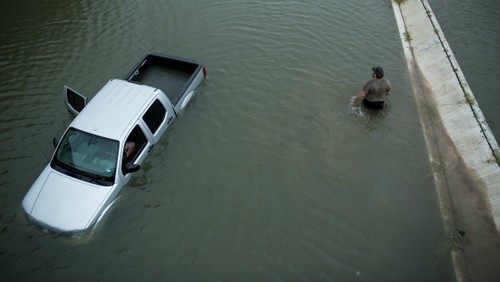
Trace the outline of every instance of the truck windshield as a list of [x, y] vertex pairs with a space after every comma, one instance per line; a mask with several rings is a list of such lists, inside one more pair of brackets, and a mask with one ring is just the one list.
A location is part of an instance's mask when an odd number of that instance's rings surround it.
[[116, 169], [119, 144], [117, 140], [108, 139], [79, 130], [74, 128], [70, 128], [63, 138], [51, 163], [52, 168], [71, 176], [85, 181], [101, 185], [109, 186], [114, 183]]

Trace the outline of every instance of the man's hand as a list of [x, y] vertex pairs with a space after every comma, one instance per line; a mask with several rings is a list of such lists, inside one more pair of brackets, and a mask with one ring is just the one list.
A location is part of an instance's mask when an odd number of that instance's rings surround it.
[[357, 96], [353, 96], [351, 99], [351, 104], [353, 105], [359, 101], [363, 100], [365, 98], [366, 94], [364, 91], [365, 90], [361, 90], [358, 94]]
[[354, 96], [351, 98], [351, 105], [354, 105], [356, 102], [356, 98], [358, 97]]

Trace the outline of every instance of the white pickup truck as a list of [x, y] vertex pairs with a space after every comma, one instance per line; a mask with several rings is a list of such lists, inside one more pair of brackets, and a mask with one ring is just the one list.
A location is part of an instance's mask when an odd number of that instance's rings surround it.
[[56, 232], [75, 232], [89, 229], [101, 218], [136, 171], [174, 119], [186, 106], [192, 98], [197, 87], [206, 76], [205, 67], [193, 60], [161, 54], [147, 54], [129, 73], [124, 79], [112, 79], [100, 90], [88, 104], [86, 98], [67, 86], [64, 87], [64, 96], [68, 110], [77, 115], [65, 132], [60, 142], [53, 142], [56, 149], [50, 162], [36, 180], [22, 201], [22, 206], [29, 219], [43, 227]]

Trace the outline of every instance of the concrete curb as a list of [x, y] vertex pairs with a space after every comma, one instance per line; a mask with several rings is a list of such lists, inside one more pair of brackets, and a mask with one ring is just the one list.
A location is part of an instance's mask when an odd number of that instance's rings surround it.
[[[405, 0], [400, 4], [392, 1], [394, 12], [398, 25], [412, 83], [415, 92], [430, 158], [446, 230], [448, 234], [467, 234], [474, 243], [484, 241], [485, 244], [467, 244], [464, 235], [457, 235], [463, 239], [458, 248], [451, 250], [458, 281], [474, 280], [481, 281], [499, 274], [495, 271], [487, 271], [489, 265], [494, 265], [500, 261], [499, 254], [491, 250], [498, 251], [500, 227], [500, 167], [497, 161], [500, 157], [500, 149], [493, 135], [449, 45], [429, 5], [427, 0]], [[490, 261], [481, 265], [472, 262], [483, 256], [493, 257]], [[463, 227], [462, 217], [466, 219], [468, 227]], [[487, 242], [494, 246], [489, 252]]]

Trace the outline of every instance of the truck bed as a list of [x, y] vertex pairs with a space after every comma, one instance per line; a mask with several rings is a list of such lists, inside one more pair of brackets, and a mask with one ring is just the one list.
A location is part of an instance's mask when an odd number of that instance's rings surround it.
[[131, 81], [158, 88], [166, 94], [174, 107], [175, 107], [190, 85], [197, 75], [202, 69], [202, 65], [195, 61], [188, 59], [163, 54], [151, 53], [145, 56], [129, 73], [125, 78], [127, 81]]

